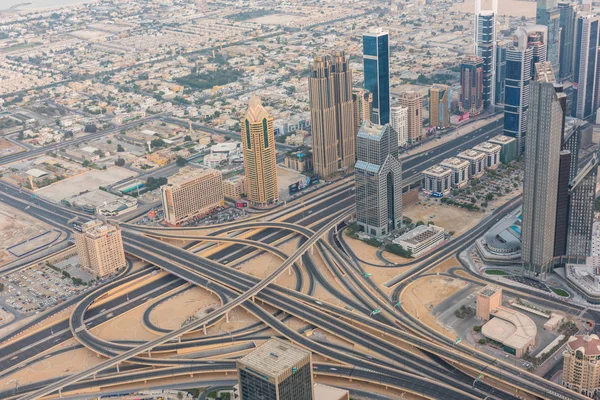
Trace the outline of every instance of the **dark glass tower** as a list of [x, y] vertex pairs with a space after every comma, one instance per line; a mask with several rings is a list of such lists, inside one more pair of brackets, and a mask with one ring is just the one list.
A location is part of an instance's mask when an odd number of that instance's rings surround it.
[[495, 63], [496, 61], [495, 82], [495, 104], [499, 105], [503, 105], [505, 100], [505, 91], [506, 69], [506, 54], [508, 43], [497, 43], [496, 50], [496, 56]]
[[389, 34], [386, 32], [376, 32], [363, 35], [363, 52], [364, 74], [364, 88], [373, 94], [372, 115], [372, 122], [383, 125], [389, 123], [390, 117], [390, 83], [389, 60]]
[[560, 2], [558, 6], [560, 17], [560, 47], [559, 62], [560, 66], [559, 75], [560, 79], [571, 79], [573, 75], [573, 52], [576, 16], [577, 16], [575, 3], [564, 3]]
[[[546, 26], [548, 30], [547, 44], [548, 48], [547, 53], [547, 59], [551, 64], [555, 74], [558, 74], [560, 67], [560, 49], [559, 45], [560, 41], [560, 10], [558, 9], [556, 0], [537, 0], [536, 24]], [[543, 62], [547, 60], [539, 60]]]
[[574, 59], [573, 81], [576, 85], [576, 100], [573, 108], [574, 116], [580, 119], [587, 120], [591, 119], [595, 113], [595, 109], [598, 103], [597, 98], [598, 91], [597, 84], [598, 53], [600, 20], [599, 16], [583, 15], [576, 20]]

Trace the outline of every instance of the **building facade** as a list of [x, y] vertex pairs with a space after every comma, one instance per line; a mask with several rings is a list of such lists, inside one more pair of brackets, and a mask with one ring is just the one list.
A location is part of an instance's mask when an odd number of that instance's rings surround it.
[[598, 155], [596, 152], [592, 158], [578, 173], [570, 184], [569, 193], [569, 214], [566, 255], [573, 256], [587, 257], [592, 255], [592, 238], [595, 206], [596, 190], [598, 171]]
[[573, 108], [574, 115], [573, 116], [583, 120], [590, 120], [595, 114], [598, 103], [596, 96], [598, 92], [597, 84], [598, 82], [597, 72], [598, 66], [598, 59], [597, 50], [600, 43], [600, 17], [591, 15], [581, 15], [576, 19], [573, 77], [573, 82], [576, 83], [576, 89], [575, 104]]
[[506, 53], [508, 46], [508, 42], [503, 41], [501, 42], [497, 42], [496, 49], [496, 54], [495, 91], [495, 105], [504, 105], [505, 91], [506, 69]]
[[529, 111], [526, 145], [523, 198], [522, 259], [525, 274], [536, 277], [544, 277], [552, 265], [554, 249], [556, 210], [561, 143], [564, 117], [561, 97], [566, 95], [557, 91], [554, 83], [541, 80], [531, 81], [531, 101]]
[[423, 135], [423, 102], [422, 95], [413, 91], [401, 93], [397, 101], [399, 105], [408, 109], [408, 124], [407, 122], [408, 130], [408, 143], [415, 143], [421, 140]]
[[506, 69], [505, 92], [504, 115], [504, 124], [503, 135], [515, 138], [517, 142], [518, 154], [521, 154], [524, 148], [525, 138], [527, 123], [527, 112], [529, 105], [529, 83], [532, 78], [532, 70], [533, 50], [528, 44], [528, 39], [527, 32], [522, 28], [518, 28], [514, 35], [513, 42], [507, 49], [506, 54]]
[[563, 354], [563, 368], [562, 385], [576, 392], [592, 397], [598, 394], [600, 390], [600, 360], [600, 339], [596, 334], [581, 336], [573, 336], [569, 338], [567, 345]]
[[354, 89], [352, 94], [353, 102], [353, 109], [354, 121], [355, 133], [357, 134], [359, 129], [365, 121], [371, 121], [372, 109], [373, 97], [372, 93], [366, 90], [362, 89]]
[[547, 40], [547, 58], [539, 61], [548, 61], [550, 62], [555, 73], [558, 75], [560, 68], [560, 21], [561, 14], [556, 0], [536, 0], [537, 4], [536, 15], [536, 24], [544, 26], [547, 28], [548, 35]]
[[559, 20], [560, 26], [560, 40], [559, 63], [560, 63], [559, 76], [562, 79], [572, 79], [573, 75], [573, 55], [575, 36], [575, 24], [577, 16], [577, 3], [559, 2], [558, 7], [560, 16]]
[[516, 159], [518, 155], [518, 151], [517, 142], [515, 138], [510, 137], [502, 135], [499, 135], [487, 140], [491, 143], [497, 144], [501, 146], [500, 157], [500, 161], [503, 163], [509, 163]]
[[462, 152], [457, 155], [458, 158], [468, 161], [470, 163], [469, 174], [469, 179], [475, 179], [481, 177], [485, 173], [486, 159], [487, 158], [485, 153], [476, 150], [470, 149]]
[[223, 193], [225, 197], [236, 200], [241, 198], [242, 195], [246, 193], [245, 182], [245, 176], [239, 175], [223, 181]]
[[400, 226], [402, 222], [402, 168], [398, 156], [397, 136], [391, 129], [389, 125], [382, 126], [367, 122], [361, 128], [357, 137], [357, 162], [355, 167], [356, 203], [357, 222], [363, 231], [373, 236], [380, 237], [385, 236]]
[[389, 123], [391, 102], [390, 97], [390, 78], [389, 59], [390, 55], [389, 44], [389, 32], [380, 31], [376, 32], [363, 34], [363, 52], [364, 74], [364, 88], [373, 94], [372, 115], [371, 121], [377, 124], [384, 125]]
[[393, 240], [394, 243], [399, 245], [411, 253], [412, 257], [418, 257], [444, 242], [445, 238], [444, 229], [433, 225], [428, 226], [424, 225], [421, 225]]
[[213, 169], [205, 170], [186, 167], [181, 169], [178, 173], [169, 178], [167, 184], [161, 187], [161, 195], [164, 212], [165, 222], [171, 225], [179, 225], [193, 218], [206, 213], [224, 204], [224, 197], [222, 177], [221, 173]]
[[424, 181], [423, 189], [427, 192], [434, 194], [443, 196], [449, 194], [452, 188], [452, 183], [454, 174], [452, 169], [439, 165], [435, 165], [423, 171]]
[[82, 231], [74, 234], [76, 248], [78, 253], [79, 265], [93, 274], [97, 277], [103, 277], [114, 273], [120, 269], [125, 267], [127, 263], [125, 257], [122, 239], [120, 230], [115, 226], [104, 223], [98, 220], [92, 220], [81, 225]]
[[484, 168], [495, 169], [497, 168], [501, 161], [500, 160], [501, 146], [495, 143], [487, 142], [483, 142], [474, 147], [473, 150], [481, 152], [485, 154], [486, 158], [484, 162]]
[[484, 110], [483, 95], [483, 59], [475, 56], [468, 56], [463, 59], [460, 65], [461, 73], [461, 91], [459, 101], [459, 108], [461, 112], [469, 113], [472, 117], [479, 114]]
[[450, 126], [451, 91], [449, 85], [435, 84], [429, 90], [429, 106], [430, 126], [440, 129], [446, 128]]
[[480, 290], [476, 295], [476, 317], [486, 321], [490, 320], [491, 313], [495, 310], [502, 305], [502, 288], [492, 285], [488, 285]]
[[312, 372], [312, 360], [310, 352], [300, 347], [280, 339], [272, 338], [247, 355], [236, 361], [239, 384], [239, 394], [241, 400], [314, 400], [314, 395]]
[[470, 162], [466, 160], [455, 157], [447, 159], [440, 163], [441, 166], [451, 169], [453, 171], [452, 182], [452, 187], [457, 188], [462, 188], [468, 184], [469, 176]]
[[408, 107], [404, 107], [398, 104], [391, 107], [390, 127], [396, 132], [398, 138], [398, 145], [401, 147], [406, 146], [408, 142], [408, 115], [409, 111]]
[[483, 108], [487, 109], [494, 104], [495, 97], [496, 47], [496, 20], [498, 13], [498, 0], [492, 0], [492, 10], [481, 10], [481, 0], [475, 0], [475, 54], [483, 60], [483, 91], [482, 95], [483, 101]]
[[241, 122], [241, 132], [244, 156], [244, 165], [246, 181], [247, 195], [248, 199], [253, 206], [264, 207], [276, 204], [279, 198], [274, 130], [274, 121], [263, 107], [259, 97], [253, 96], [250, 101], [249, 106], [244, 117]]
[[342, 52], [334, 52], [332, 56], [316, 57], [311, 65], [311, 70], [309, 80], [309, 97], [313, 144], [313, 163], [315, 173], [326, 179], [332, 177], [337, 173], [352, 168], [355, 161], [355, 125], [354, 104], [352, 94], [352, 72], [349, 66], [349, 57]]

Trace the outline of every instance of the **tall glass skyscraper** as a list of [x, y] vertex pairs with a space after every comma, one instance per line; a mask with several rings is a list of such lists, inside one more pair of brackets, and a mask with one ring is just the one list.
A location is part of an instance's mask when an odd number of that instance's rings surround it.
[[507, 47], [506, 54], [506, 68], [505, 91], [504, 114], [504, 135], [516, 138], [518, 145], [519, 153], [522, 153], [524, 147], [527, 122], [527, 112], [529, 104], [529, 83], [532, 77], [532, 70], [533, 48], [528, 45], [528, 38], [527, 31], [523, 28], [519, 28], [515, 33], [514, 40], [512, 44]]
[[483, 110], [483, 61], [480, 57], [474, 56], [467, 56], [462, 60], [460, 65], [461, 73], [461, 91], [459, 101], [459, 109], [463, 112], [468, 112], [471, 116], [480, 114]]
[[364, 84], [364, 88], [373, 94], [372, 115], [372, 122], [382, 125], [389, 123], [390, 115], [390, 80], [389, 57], [389, 32], [379, 31], [372, 33], [367, 33], [363, 35]]
[[552, 77], [542, 75], [531, 81], [530, 86], [531, 93], [528, 114], [527, 135], [526, 139], [523, 202], [522, 257], [524, 273], [531, 276], [542, 278], [551, 269], [554, 255], [554, 248], [557, 196], [559, 177], [559, 167], [562, 135], [564, 120], [564, 93], [558, 91]]
[[571, 79], [573, 72], [573, 52], [575, 29], [575, 23], [577, 15], [577, 3], [564, 3], [560, 2], [558, 6], [560, 17], [560, 54], [559, 61], [560, 65], [559, 76], [562, 79]]
[[475, 0], [475, 54], [483, 60], [483, 107], [486, 109], [494, 104], [495, 98], [496, 49], [496, 19], [498, 7], [498, 0], [492, 0], [492, 10], [481, 10], [481, 0]]
[[598, 50], [600, 31], [600, 20], [599, 16], [583, 15], [577, 18], [575, 31], [574, 68], [574, 75], [573, 80], [577, 88], [575, 99], [575, 105], [572, 109], [575, 117], [585, 120], [592, 118], [595, 113], [598, 102], [597, 96], [598, 92], [597, 66], [598, 62]]
[[503, 42], [498, 42], [496, 46], [495, 73], [495, 98], [494, 103], [498, 105], [504, 105], [505, 91], [506, 67], [506, 51], [509, 43]]
[[551, 62], [552, 67], [555, 74], [558, 74], [560, 67], [560, 49], [559, 45], [560, 41], [560, 12], [557, 6], [557, 0], [537, 0], [536, 20], [536, 24], [545, 26], [548, 30], [547, 44], [548, 48], [547, 53], [547, 61]]

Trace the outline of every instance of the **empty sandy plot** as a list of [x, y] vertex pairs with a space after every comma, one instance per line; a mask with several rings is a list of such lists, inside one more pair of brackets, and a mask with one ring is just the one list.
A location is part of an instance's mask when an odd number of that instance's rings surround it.
[[214, 309], [220, 307], [220, 301], [218, 297], [205, 289], [195, 286], [182, 293], [161, 303], [153, 309], [150, 315], [150, 321], [155, 325], [163, 329], [174, 330], [180, 328], [182, 324], [188, 317], [197, 316], [204, 313], [209, 309]]
[[[525, 16], [527, 18], [534, 18], [536, 13], [536, 3], [532, 1], [518, 0], [502, 0], [498, 2], [498, 13], [501, 15], [505, 15], [517, 17]], [[469, 13], [474, 13], [474, 0], [466, 0], [462, 3], [455, 3], [451, 8], [452, 10]], [[492, 4], [492, 0], [482, 0], [482, 9], [491, 9]]]
[[39, 235], [51, 229], [48, 226], [32, 218], [27, 216], [24, 212], [0, 203], [0, 265], [11, 261], [16, 258], [6, 250], [10, 247]]
[[467, 231], [477, 224], [484, 216], [484, 213], [478, 212], [470, 212], [455, 206], [445, 205], [437, 201], [426, 200], [418, 202], [421, 204], [410, 205], [403, 210], [403, 215], [410, 218], [415, 222], [422, 221], [425, 223], [432, 221], [438, 226], [443, 228], [448, 232], [455, 232], [454, 238]]

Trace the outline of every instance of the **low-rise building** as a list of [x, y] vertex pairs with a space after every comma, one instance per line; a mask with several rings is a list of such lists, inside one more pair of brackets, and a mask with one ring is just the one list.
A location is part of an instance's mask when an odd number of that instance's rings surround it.
[[501, 145], [500, 158], [501, 163], [508, 163], [516, 159], [518, 155], [518, 146], [517, 141], [515, 138], [503, 135], [499, 135], [489, 139], [490, 143]]
[[208, 168], [216, 168], [223, 165], [223, 164], [228, 162], [228, 159], [226, 154], [220, 153], [213, 153], [206, 155], [203, 160], [203, 165]]
[[222, 206], [224, 202], [222, 176], [220, 172], [212, 169], [206, 170], [194, 169], [190, 167], [186, 167], [181, 169], [178, 173], [169, 178], [167, 184], [161, 187], [163, 205], [165, 222], [174, 225], [178, 225], [191, 219], [206, 213], [217, 207]]
[[225, 197], [236, 200], [241, 198], [242, 194], [246, 194], [245, 181], [245, 176], [241, 175], [238, 175], [223, 181], [223, 192]]
[[312, 170], [312, 154], [303, 152], [294, 152], [292, 153], [286, 153], [284, 160], [284, 165], [288, 168], [301, 172], [306, 172], [304, 171]]
[[581, 336], [573, 336], [568, 340], [566, 348], [563, 354], [563, 366], [562, 385], [576, 392], [591, 397], [597, 395], [600, 390], [600, 360], [600, 339], [596, 334]]
[[502, 288], [497, 287], [493, 285], [488, 285], [480, 290], [476, 295], [476, 317], [487, 321], [490, 319], [490, 315], [492, 311], [497, 309], [502, 303]]
[[427, 226], [421, 225], [395, 239], [393, 242], [403, 247], [405, 250], [410, 251], [413, 257], [417, 257], [427, 252], [442, 243], [445, 238], [444, 229], [433, 225]]
[[438, 165], [434, 165], [423, 172], [424, 178], [424, 190], [427, 192], [440, 195], [446, 195], [451, 191], [452, 183], [453, 171], [449, 168]]
[[452, 184], [453, 188], [461, 188], [468, 184], [470, 163], [466, 160], [455, 157], [453, 157], [443, 161], [440, 165], [449, 168], [453, 171]]
[[485, 171], [485, 166], [486, 154], [479, 151], [474, 150], [470, 149], [459, 153], [457, 157], [465, 160], [469, 161], [470, 165], [469, 172], [469, 178], [473, 179], [481, 177]]
[[221, 154], [225, 155], [225, 158], [229, 160], [241, 156], [241, 142], [227, 142], [225, 143], [218, 143], [212, 146], [210, 150], [211, 150], [211, 154]]
[[537, 334], [537, 327], [533, 320], [521, 312], [503, 306], [499, 306], [494, 310], [490, 311], [490, 321], [483, 325], [481, 329], [482, 335], [486, 338], [502, 348], [506, 352], [520, 358], [533, 348]]
[[287, 145], [299, 147], [297, 146], [303, 146], [305, 138], [303, 134], [297, 134], [297, 133], [286, 137], [285, 142]]
[[102, 277], [109, 275], [126, 266], [126, 262], [121, 234], [121, 231], [115, 226], [106, 224], [99, 220], [92, 220], [81, 225], [81, 232], [76, 232], [74, 236], [80, 266], [98, 277]]
[[500, 157], [501, 149], [501, 145], [495, 143], [487, 142], [483, 142], [474, 147], [473, 150], [480, 151], [486, 155], [485, 168], [496, 169], [501, 162]]

